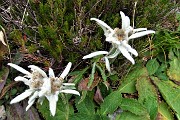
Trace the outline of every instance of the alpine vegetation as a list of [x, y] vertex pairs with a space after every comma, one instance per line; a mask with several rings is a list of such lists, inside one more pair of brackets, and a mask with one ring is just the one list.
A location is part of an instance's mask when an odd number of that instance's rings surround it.
[[68, 64], [60, 76], [61, 77], [55, 77], [55, 75], [52, 69], [50, 67], [49, 70], [49, 76], [47, 76], [45, 72], [37, 66], [33, 65], [29, 65], [28, 68], [32, 68], [31, 69], [32, 72], [30, 72], [17, 65], [12, 63], [8, 63], [8, 65], [19, 71], [24, 74], [26, 75], [22, 76], [18, 76], [13, 80], [17, 81], [21, 81], [30, 88], [24, 91], [26, 92], [24, 92], [16, 97], [12, 100], [11, 100], [10, 104], [16, 103], [21, 101], [26, 98], [29, 97], [28, 104], [27, 108], [26, 106], [26, 111], [32, 106], [36, 99], [37, 98], [38, 98], [38, 102], [42, 105], [44, 98], [48, 98], [47, 99], [49, 102], [49, 106], [52, 116], [54, 116], [56, 112], [56, 106], [58, 99], [59, 92], [60, 93], [64, 93], [75, 94], [80, 96], [80, 94], [78, 91], [74, 90], [75, 88], [75, 84], [73, 83], [63, 83], [65, 78], [69, 72], [72, 64], [70, 61]]

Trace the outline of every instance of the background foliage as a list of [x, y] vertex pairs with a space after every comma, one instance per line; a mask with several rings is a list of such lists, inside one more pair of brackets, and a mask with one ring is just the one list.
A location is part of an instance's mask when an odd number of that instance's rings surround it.
[[[166, 120], [180, 119], [180, 105], [179, 101], [180, 91], [180, 38], [179, 40], [180, 32], [179, 22], [180, 23], [179, 4], [177, 0], [138, 0], [136, 8], [135, 23], [135, 28], [144, 27], [157, 31], [153, 37], [145, 37], [130, 43], [139, 53], [139, 57], [136, 58], [136, 65], [132, 66], [127, 60], [120, 56], [115, 60], [112, 67], [113, 71], [112, 75], [108, 74], [104, 67], [101, 63], [91, 65], [93, 61], [83, 61], [82, 58], [85, 55], [97, 50], [109, 50], [110, 44], [105, 42], [103, 30], [94, 22], [89, 19], [93, 17], [100, 19], [104, 21], [113, 28], [117, 27], [121, 27], [121, 19], [118, 11], [122, 11], [131, 18], [131, 26], [132, 24], [134, 5], [135, 0], [81, 0], [32, 0], [26, 1], [12, 0], [2, 0], [0, 3], [0, 25], [5, 29], [7, 38], [4, 42], [8, 43], [9, 48], [0, 43], [0, 105], [5, 105], [7, 118], [11, 120], [13, 116], [18, 119], [28, 119], [32, 120], [45, 119], [81, 120], [85, 119], [94, 120], [100, 119], [104, 120], [108, 119], [117, 120], [156, 120]], [[81, 97], [66, 95], [64, 99], [60, 94], [57, 108], [57, 112], [55, 117], [50, 116], [47, 100], [41, 105], [36, 104], [24, 115], [24, 109], [27, 105], [27, 100], [9, 107], [9, 101], [25, 89], [24, 85], [13, 81], [14, 78], [19, 74], [14, 70], [7, 68], [7, 62], [13, 62], [25, 68], [30, 64], [34, 64], [40, 66], [43, 70], [47, 71], [49, 67], [53, 68], [57, 76], [69, 60], [73, 63], [72, 71], [69, 76], [68, 82], [74, 82], [81, 93]]]

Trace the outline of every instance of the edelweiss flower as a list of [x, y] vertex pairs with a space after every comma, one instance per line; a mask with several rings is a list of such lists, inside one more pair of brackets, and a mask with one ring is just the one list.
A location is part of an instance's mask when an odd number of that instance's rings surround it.
[[[68, 74], [72, 64], [70, 61], [67, 66], [60, 76], [61, 77], [55, 77], [53, 70], [50, 67], [49, 70], [49, 78], [47, 78], [44, 82], [44, 83], [41, 88], [41, 91], [39, 93], [39, 97], [42, 98], [45, 96], [48, 100], [49, 101], [49, 105], [52, 116], [54, 116], [56, 112], [56, 107], [58, 99], [58, 94], [61, 93], [66, 93], [75, 94], [80, 96], [80, 93], [77, 91], [72, 89], [75, 89], [75, 84], [73, 83], [63, 83], [64, 81], [64, 79], [67, 75]], [[43, 102], [41, 101], [40, 101], [41, 103]]]
[[138, 54], [136, 50], [131, 47], [128, 43], [128, 41], [135, 38], [142, 37], [142, 36], [154, 33], [156, 32], [152, 30], [147, 30], [147, 28], [141, 28], [135, 29], [130, 26], [130, 20], [128, 16], [124, 16], [126, 15], [124, 13], [120, 11], [120, 13], [122, 21], [122, 29], [116, 28], [114, 30], [104, 22], [100, 20], [95, 18], [92, 18], [90, 19], [96, 21], [98, 25], [100, 25], [104, 32], [104, 34], [106, 37], [106, 41], [111, 42], [113, 46], [108, 55], [107, 54], [107, 58], [113, 58], [115, 57], [121, 52], [123, 55], [124, 56], [134, 64], [135, 63], [133, 58], [132, 57], [129, 53], [129, 52], [136, 56], [138, 56]]
[[38, 67], [34, 65], [30, 65], [27, 67], [31, 68], [31, 71], [33, 72], [30, 72], [17, 65], [12, 63], [8, 63], [8, 65], [21, 72], [26, 75], [24, 76], [18, 76], [13, 80], [17, 81], [21, 81], [24, 82], [25, 85], [29, 86], [29, 89], [25, 90], [26, 91], [16, 97], [12, 100], [11, 100], [10, 104], [16, 103], [21, 101], [26, 98], [29, 97], [28, 106], [26, 107], [26, 111], [30, 108], [35, 101], [35, 98], [37, 98], [40, 90], [40, 88], [44, 82], [44, 79], [47, 79], [47, 75], [46, 74], [43, 70]]
[[[106, 51], [97, 51], [92, 53], [91, 53], [83, 57], [83, 59], [86, 59], [94, 57], [101, 55], [104, 55], [105, 54], [106, 55], [110, 53]], [[106, 69], [111, 73], [109, 60], [108, 59], [105, 55], [104, 57], [103, 58], [105, 61]]]

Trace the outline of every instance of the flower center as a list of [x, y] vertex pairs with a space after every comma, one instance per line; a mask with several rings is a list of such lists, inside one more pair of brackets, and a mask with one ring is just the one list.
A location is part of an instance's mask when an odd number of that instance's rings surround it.
[[40, 88], [42, 86], [43, 82], [43, 77], [39, 72], [35, 71], [33, 72], [32, 73], [32, 79], [31, 84], [33, 88]]
[[118, 40], [121, 41], [124, 39], [125, 35], [125, 31], [121, 29], [117, 28], [114, 29], [115, 33], [115, 34]]
[[51, 82], [51, 92], [54, 93], [57, 91], [59, 91], [61, 87], [63, 82], [63, 78], [60, 78], [56, 77], [54, 78], [50, 78]]

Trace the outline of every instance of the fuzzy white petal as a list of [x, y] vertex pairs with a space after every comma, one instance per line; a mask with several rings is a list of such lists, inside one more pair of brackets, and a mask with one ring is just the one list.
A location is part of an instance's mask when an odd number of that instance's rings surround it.
[[45, 98], [44, 95], [42, 98], [41, 96], [38, 100], [38, 104], [39, 102], [41, 106], [42, 105]]
[[93, 20], [97, 22], [97, 24], [101, 26], [101, 27], [104, 31], [105, 36], [107, 37], [109, 33], [113, 32], [113, 29], [104, 22], [96, 18], [92, 18], [89, 20]]
[[129, 40], [132, 39], [141, 37], [146, 35], [155, 33], [155, 31], [151, 30], [146, 30], [148, 31], [144, 31], [132, 34], [129, 38]]
[[49, 68], [49, 77], [53, 77], [54, 79], [55, 75], [54, 72], [52, 68]]
[[[127, 36], [128, 38], [128, 34], [133, 32], [133, 28], [130, 26], [128, 26], [125, 31], [126, 38]], [[125, 37], [124, 39], [126, 39]]]
[[98, 51], [91, 53], [83, 57], [83, 59], [86, 59], [94, 57], [99, 55], [108, 54], [108, 52], [106, 51]]
[[125, 57], [133, 63], [131, 64], [135, 64], [135, 62], [133, 58], [132, 57], [128, 52], [123, 46], [120, 46], [118, 47], [121, 52], [123, 55]]
[[114, 42], [112, 41], [117, 41], [118, 40], [117, 37], [116, 38], [114, 34], [115, 34], [114, 30], [112, 33], [108, 34], [108, 37], [107, 35], [105, 41], [109, 42], [110, 43]]
[[115, 58], [120, 52], [117, 48], [116, 51], [112, 54], [108, 55], [107, 58]]
[[123, 41], [122, 44], [127, 50], [128, 51], [132, 53], [133, 55], [138, 56], [138, 55], [137, 51], [130, 46], [126, 41]]
[[130, 24], [130, 20], [128, 16], [126, 16], [125, 19], [125, 27], [126, 29], [129, 28]]
[[33, 91], [35, 90], [29, 89], [27, 90], [21, 94], [17, 96], [12, 100], [11, 100], [10, 104], [16, 103], [28, 97], [33, 93], [31, 92], [35, 92]]
[[14, 80], [16, 81], [20, 81], [24, 82], [24, 84], [29, 86], [30, 85], [30, 81], [27, 79], [21, 76], [17, 76]]
[[64, 93], [75, 94], [80, 96], [80, 93], [78, 91], [69, 89], [65, 89], [67, 90], [61, 90], [60, 93]]
[[126, 18], [125, 14], [121, 11], [120, 12], [122, 23], [122, 29], [125, 30], [126, 28]]
[[104, 57], [105, 61], [106, 69], [111, 73], [109, 60], [108, 59], [107, 57]]
[[34, 98], [30, 103], [29, 101], [27, 108], [26, 106], [26, 111], [34, 104], [35, 100]]
[[8, 63], [7, 65], [8, 65], [19, 71], [24, 74], [28, 75], [32, 74], [23, 68], [17, 65], [12, 63]]
[[63, 78], [64, 79], [67, 75], [69, 72], [72, 65], [72, 63], [70, 61], [60, 76], [60, 78]]
[[113, 44], [120, 45], [122, 43], [120, 41], [116, 40], [117, 41], [112, 41]]
[[32, 103], [32, 101], [33, 101], [38, 97], [38, 93], [40, 92], [37, 91], [35, 92], [34, 93], [30, 98], [29, 96], [28, 104]]
[[133, 32], [133, 33], [142, 31], [146, 31], [148, 29], [146, 28], [136, 28], [138, 29], [134, 29]]
[[73, 83], [62, 83], [63, 85], [68, 86], [75, 86], [75, 84]]
[[37, 70], [43, 77], [47, 77], [46, 73], [40, 68], [38, 66], [32, 65], [27, 66], [30, 68], [31, 68], [32, 71]]
[[44, 94], [51, 93], [51, 82], [50, 78], [44, 78], [43, 80], [44, 82], [41, 88], [41, 91], [39, 91], [39, 97], [42, 97], [46, 95]]
[[56, 111], [57, 102], [58, 100], [58, 96], [56, 95], [49, 95], [51, 96], [47, 96], [47, 97], [49, 101], [49, 105], [50, 111], [53, 117], [55, 115]]

